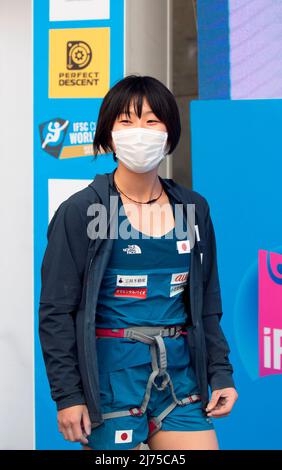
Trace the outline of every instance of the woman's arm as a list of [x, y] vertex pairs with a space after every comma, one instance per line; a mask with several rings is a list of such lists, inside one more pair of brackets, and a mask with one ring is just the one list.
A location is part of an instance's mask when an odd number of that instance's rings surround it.
[[75, 315], [81, 299], [83, 275], [89, 240], [87, 234], [85, 223], [81, 215], [81, 210], [74, 204], [67, 200], [60, 205], [49, 224], [47, 234], [48, 241], [41, 268], [41, 286], [39, 316], [39, 336], [51, 392], [52, 399], [56, 401], [57, 409], [60, 410], [67, 407], [85, 403], [78, 366], [75, 327]]

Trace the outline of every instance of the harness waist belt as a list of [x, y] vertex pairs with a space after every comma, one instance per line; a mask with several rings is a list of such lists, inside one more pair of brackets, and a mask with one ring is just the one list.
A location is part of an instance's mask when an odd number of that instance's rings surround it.
[[[133, 339], [140, 339], [136, 338], [136, 334], [141, 333], [144, 340], [144, 335], [155, 335], [157, 334], [163, 337], [166, 336], [175, 336], [178, 331], [182, 334], [187, 334], [187, 331], [184, 331], [185, 326], [181, 325], [175, 325], [171, 326], [160, 327], [146, 326], [135, 326], [124, 328], [116, 328], [112, 329], [108, 328], [96, 328], [96, 337], [125, 337]], [[148, 341], [149, 344], [152, 341]], [[176, 335], [179, 336], [179, 334]]]

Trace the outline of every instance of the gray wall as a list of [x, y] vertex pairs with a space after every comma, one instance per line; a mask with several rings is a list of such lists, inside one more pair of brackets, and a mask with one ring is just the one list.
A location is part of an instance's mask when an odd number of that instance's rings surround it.
[[[125, 67], [124, 71], [125, 75], [133, 74], [153, 76], [161, 81], [171, 90], [172, 84], [171, 51], [172, 45], [172, 25], [171, 20], [172, 0], [126, 0], [125, 5]], [[168, 155], [160, 165], [159, 170], [159, 174], [163, 177], [172, 177], [171, 162], [172, 156]]]
[[1, 57], [0, 100], [0, 139], [1, 173], [0, 198], [1, 212], [0, 249], [1, 269], [0, 273], [1, 291], [0, 366], [1, 375], [0, 398], [0, 449], [33, 449], [34, 398], [33, 393], [33, 329], [33, 167], [32, 134], [32, 31], [31, 0], [0, 0], [0, 53]]
[[191, 156], [190, 121], [189, 104], [192, 99], [198, 99], [198, 93], [197, 33], [196, 20], [196, 0], [173, 0], [173, 10], [172, 14], [173, 28], [172, 70], [173, 78], [172, 90], [176, 98], [180, 111], [182, 127], [182, 135], [178, 146], [174, 152], [172, 162], [172, 171], [174, 180], [188, 187], [192, 187], [191, 164]]
[[134, 73], [145, 75], [151, 75], [162, 81], [175, 95], [180, 111], [182, 127], [182, 135], [178, 146], [172, 155], [167, 157], [164, 162], [160, 165], [159, 174], [164, 177], [173, 177], [176, 181], [189, 187], [192, 185], [190, 147], [190, 127], [189, 104], [191, 99], [197, 99], [198, 94], [197, 49], [196, 6], [196, 0], [126, 0], [125, 13], [126, 34], [125, 51], [125, 76]]

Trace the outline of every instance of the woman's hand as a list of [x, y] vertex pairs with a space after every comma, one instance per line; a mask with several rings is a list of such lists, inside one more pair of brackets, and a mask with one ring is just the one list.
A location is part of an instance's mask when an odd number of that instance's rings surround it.
[[234, 404], [238, 397], [238, 393], [234, 387], [230, 387], [212, 391], [211, 399], [206, 407], [206, 411], [208, 411], [207, 416], [220, 417], [227, 416], [230, 412]]
[[91, 424], [87, 408], [85, 405], [75, 405], [58, 411], [57, 420], [58, 422], [59, 432], [63, 433], [65, 439], [74, 442], [81, 442], [83, 445], [88, 443], [86, 436], [91, 434]]

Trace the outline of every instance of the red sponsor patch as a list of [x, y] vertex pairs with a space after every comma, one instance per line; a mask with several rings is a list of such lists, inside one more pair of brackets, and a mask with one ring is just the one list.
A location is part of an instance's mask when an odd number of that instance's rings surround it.
[[121, 288], [119, 287], [115, 289], [114, 296], [123, 297], [142, 298], [146, 298], [147, 294], [147, 288]]
[[187, 280], [188, 274], [186, 273], [181, 273], [183, 274], [176, 275], [174, 279], [174, 281], [175, 283], [184, 282]]

